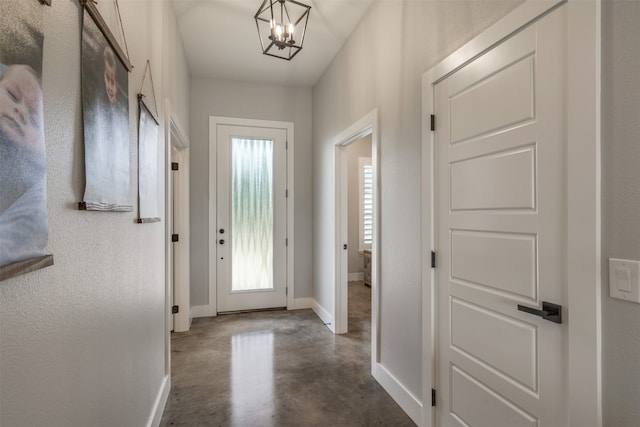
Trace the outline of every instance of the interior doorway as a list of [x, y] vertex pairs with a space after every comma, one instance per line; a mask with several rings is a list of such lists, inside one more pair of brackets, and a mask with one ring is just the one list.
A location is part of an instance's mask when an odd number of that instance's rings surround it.
[[347, 321], [347, 331], [369, 334], [371, 327], [371, 251], [373, 236], [373, 189], [371, 155], [371, 133], [347, 146], [345, 150], [347, 165], [347, 253], [347, 278], [348, 282], [347, 305], [348, 316]]
[[[182, 332], [189, 330], [191, 319], [190, 308], [189, 231], [189, 145], [184, 133], [169, 113], [167, 119], [165, 156], [166, 160], [165, 199], [166, 267], [168, 327], [169, 331]], [[170, 111], [169, 105], [166, 111]]]
[[[514, 416], [506, 424], [515, 425], [519, 416], [528, 425], [565, 425], [568, 418], [574, 425], [601, 425], [601, 411], [600, 272], [600, 137], [599, 128], [600, 4], [587, 2], [547, 2], [528, 1], [423, 75], [423, 188], [423, 367], [423, 396], [435, 395], [438, 406], [423, 405], [423, 424], [459, 425], [462, 419], [474, 419], [478, 424], [499, 425], [509, 410]], [[520, 244], [530, 239], [529, 277], [529, 295], [512, 287], [513, 281], [499, 283], [515, 264], [509, 258], [523, 253], [506, 246], [511, 243]], [[493, 95], [520, 101], [516, 87], [536, 101], [527, 105], [532, 114], [519, 124], [513, 120], [492, 123], [490, 129], [472, 128], [489, 124], [486, 113], [502, 118], [516, 110]], [[528, 172], [531, 186], [529, 205], [513, 202], [519, 191], [511, 191], [524, 171]], [[527, 348], [514, 342], [525, 334], [510, 334], [506, 341], [504, 331], [511, 327], [529, 328], [529, 349], [515, 357], [512, 351]], [[507, 178], [498, 176], [494, 162], [483, 171], [466, 169], [495, 161], [505, 161], [501, 168], [511, 168]], [[533, 136], [516, 148], [509, 133], [528, 132]], [[529, 231], [517, 229], [526, 216], [543, 215], [543, 219], [532, 219]], [[525, 170], [508, 160], [518, 155], [530, 157]], [[487, 340], [478, 340], [473, 327], [492, 332]], [[471, 257], [461, 251], [476, 251], [475, 259], [483, 261], [469, 269]], [[490, 260], [500, 249], [500, 269], [492, 268]], [[483, 90], [487, 103], [476, 97], [475, 107], [466, 103]], [[469, 237], [484, 239], [482, 246], [463, 240]], [[486, 185], [487, 178], [508, 188], [496, 191], [498, 185]], [[452, 87], [467, 76], [462, 91]], [[550, 247], [561, 248], [559, 263]], [[510, 79], [508, 91], [496, 86]], [[481, 112], [461, 120], [460, 113]], [[469, 155], [468, 149], [479, 149], [493, 148]], [[490, 341], [497, 339], [510, 343], [507, 347]], [[488, 353], [498, 348], [500, 361]], [[549, 306], [550, 298], [566, 308]], [[500, 198], [491, 200], [486, 187]], [[522, 367], [536, 374], [524, 377]], [[529, 49], [519, 49], [522, 43], [529, 43]], [[497, 324], [480, 323], [491, 318]], [[482, 271], [490, 281], [477, 276]], [[463, 136], [460, 125], [468, 126]], [[561, 153], [548, 154], [559, 147]], [[528, 357], [532, 364], [521, 363]], [[473, 412], [482, 404], [482, 412]], [[563, 242], [550, 243], [559, 237]], [[504, 61], [510, 53], [513, 60]], [[488, 104], [498, 101], [499, 107]]]
[[[374, 110], [350, 126], [334, 138], [335, 154], [335, 173], [336, 197], [335, 206], [336, 210], [335, 229], [335, 269], [336, 275], [334, 293], [334, 301], [333, 320], [330, 327], [334, 333], [339, 334], [347, 333], [349, 329], [348, 311], [349, 291], [349, 193], [348, 189], [349, 165], [348, 147], [364, 139], [370, 140], [370, 198], [370, 222], [368, 229], [370, 241], [370, 273], [368, 277], [371, 289], [371, 365], [372, 375], [377, 378], [377, 372], [379, 361], [379, 323], [378, 319], [379, 307], [378, 260], [379, 254], [378, 250], [379, 244], [378, 214], [379, 210], [378, 200], [379, 183], [378, 178], [379, 156], [377, 110]], [[364, 248], [363, 250], [363, 281], [364, 279]], [[357, 248], [359, 253], [359, 243]]]

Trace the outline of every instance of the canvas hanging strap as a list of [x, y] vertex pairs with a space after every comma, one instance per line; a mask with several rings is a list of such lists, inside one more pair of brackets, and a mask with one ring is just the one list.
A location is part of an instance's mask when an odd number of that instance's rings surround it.
[[121, 32], [122, 30], [122, 35], [125, 49], [127, 58], [129, 58], [130, 57], [126, 40], [126, 37], [124, 31], [124, 27], [122, 22], [121, 13], [120, 13], [118, 0], [115, 0], [115, 6], [119, 21]]
[[143, 93], [143, 88], [147, 73], [149, 74], [151, 84], [151, 88], [153, 97], [154, 109], [155, 110], [152, 114], [156, 116], [153, 118], [157, 120], [158, 110], [156, 100], [155, 90], [153, 80], [152, 74], [150, 66], [150, 61], [148, 58], [146, 65], [142, 81], [140, 87], [138, 91], [138, 98], [141, 99], [146, 96]]

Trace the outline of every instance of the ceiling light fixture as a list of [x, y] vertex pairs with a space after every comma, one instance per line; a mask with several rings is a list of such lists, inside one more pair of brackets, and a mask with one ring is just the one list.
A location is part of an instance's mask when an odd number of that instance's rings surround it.
[[262, 4], [254, 16], [262, 48], [263, 54], [283, 59], [290, 60], [302, 50], [309, 14], [311, 7], [294, 0], [264, 0]]

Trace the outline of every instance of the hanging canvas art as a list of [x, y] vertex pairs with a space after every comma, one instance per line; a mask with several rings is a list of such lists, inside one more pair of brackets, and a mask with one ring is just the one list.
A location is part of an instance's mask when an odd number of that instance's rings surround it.
[[104, 23], [99, 28], [93, 17], [100, 17], [96, 10], [91, 14], [88, 7], [95, 7], [90, 2], [85, 4], [82, 37], [82, 101], [83, 109], [86, 181], [84, 199], [80, 205], [81, 209], [105, 211], [133, 211], [130, 199], [130, 160], [128, 84], [128, 71], [119, 52], [103, 33]]
[[0, 99], [0, 281], [53, 264], [53, 256], [45, 254], [48, 238], [46, 187], [46, 153], [44, 129], [42, 82], [43, 35], [42, 24], [42, 4], [35, 0], [3, 0], [0, 4]]

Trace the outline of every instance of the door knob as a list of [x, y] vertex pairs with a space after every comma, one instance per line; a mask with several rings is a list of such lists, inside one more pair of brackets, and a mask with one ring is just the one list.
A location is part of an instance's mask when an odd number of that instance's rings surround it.
[[518, 310], [539, 316], [546, 320], [556, 323], [561, 324], [562, 322], [562, 307], [563, 306], [543, 301], [542, 304], [542, 310], [538, 310], [537, 308], [530, 307], [518, 304]]
[[220, 228], [219, 231], [220, 234], [224, 234], [225, 230], [222, 228]]
[[347, 244], [343, 244], [343, 248], [345, 251], [348, 247]]
[[223, 239], [220, 239], [219, 242], [222, 246], [225, 242]]

